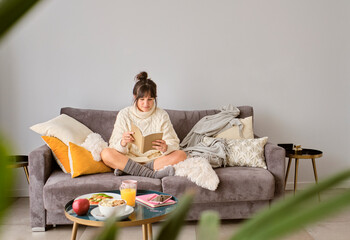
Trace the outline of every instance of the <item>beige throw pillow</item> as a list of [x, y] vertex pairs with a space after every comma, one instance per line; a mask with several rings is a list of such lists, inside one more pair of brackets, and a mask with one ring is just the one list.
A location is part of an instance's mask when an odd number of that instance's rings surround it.
[[65, 144], [69, 147], [69, 142], [71, 142], [79, 145], [82, 144], [90, 133], [93, 133], [89, 128], [75, 119], [65, 114], [61, 114], [61, 115], [46, 122], [40, 123], [29, 128], [39, 134], [45, 136], [55, 137], [61, 140]]
[[257, 167], [268, 169], [265, 161], [264, 152], [264, 147], [267, 142], [268, 137], [262, 137], [264, 138], [252, 139], [239, 139], [227, 140], [228, 148], [229, 155], [227, 161], [229, 166], [236, 166]]
[[240, 136], [240, 133], [239, 126], [234, 126], [222, 132], [215, 136], [216, 138], [233, 139], [253, 139], [254, 137], [252, 120], [252, 116], [249, 117], [241, 119], [240, 120], [243, 125], [242, 133], [243, 137]]

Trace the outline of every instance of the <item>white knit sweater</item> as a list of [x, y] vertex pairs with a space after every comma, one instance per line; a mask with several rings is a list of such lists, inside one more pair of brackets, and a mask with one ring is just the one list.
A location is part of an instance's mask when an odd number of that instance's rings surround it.
[[[154, 107], [148, 112], [142, 112], [134, 105], [119, 111], [109, 143], [109, 147], [113, 148], [129, 157], [133, 160], [139, 162], [147, 162], [172, 152], [179, 149], [179, 140], [174, 129], [167, 113], [167, 112], [162, 109]], [[163, 132], [163, 140], [167, 142], [168, 147], [167, 151], [163, 153], [157, 150], [150, 150], [144, 153], [141, 153], [135, 144], [129, 143], [124, 147], [121, 146], [121, 142], [123, 133], [131, 130], [131, 125], [132, 123], [140, 129], [143, 135], [146, 135], [158, 132]]]

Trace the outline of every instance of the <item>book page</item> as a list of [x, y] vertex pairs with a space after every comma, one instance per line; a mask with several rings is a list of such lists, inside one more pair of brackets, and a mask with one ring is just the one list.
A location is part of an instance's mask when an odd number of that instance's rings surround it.
[[133, 145], [134, 143], [142, 153], [141, 149], [143, 148], [143, 136], [139, 128], [133, 124], [132, 123], [131, 130], [131, 131], [135, 133], [132, 135], [134, 139]]
[[144, 137], [144, 144], [142, 153], [146, 152], [150, 150], [157, 150], [152, 147], [153, 146], [152, 142], [157, 140], [161, 140], [163, 136], [163, 133], [153, 133], [155, 134], [151, 134]]
[[133, 136], [135, 140], [134, 143], [139, 149], [141, 153], [144, 153], [150, 150], [156, 150], [151, 146], [153, 146], [152, 142], [156, 140], [161, 140], [163, 136], [163, 133], [155, 133], [144, 136], [142, 134], [139, 128], [133, 124], [132, 125], [131, 131], [135, 132], [134, 133]]

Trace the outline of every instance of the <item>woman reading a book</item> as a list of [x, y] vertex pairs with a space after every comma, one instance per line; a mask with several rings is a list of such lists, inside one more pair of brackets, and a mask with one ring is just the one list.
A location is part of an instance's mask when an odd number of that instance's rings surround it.
[[[109, 143], [109, 148], [104, 149], [101, 153], [101, 157], [104, 163], [111, 168], [115, 169], [114, 173], [118, 176], [124, 173], [136, 176], [141, 176], [155, 178], [161, 178], [174, 175], [175, 171], [172, 165], [176, 164], [186, 159], [186, 155], [184, 151], [179, 150], [179, 140], [174, 130], [166, 111], [157, 107], [157, 89], [156, 85], [148, 76], [146, 72], [141, 72], [135, 78], [137, 82], [133, 87], [134, 104], [121, 110], [118, 114]], [[141, 131], [144, 136], [155, 133], [163, 133], [162, 139], [152, 141], [153, 149], [143, 153], [135, 144], [136, 133], [131, 130], [134, 125]]]

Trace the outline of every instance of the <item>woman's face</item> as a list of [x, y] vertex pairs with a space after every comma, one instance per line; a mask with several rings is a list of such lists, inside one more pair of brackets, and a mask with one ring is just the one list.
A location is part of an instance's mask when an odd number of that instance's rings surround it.
[[[154, 105], [155, 99], [153, 98], [148, 95], [144, 97], [138, 99], [136, 104], [139, 110], [143, 112], [147, 112], [151, 110], [152, 109]], [[135, 95], [134, 97], [136, 97]]]

